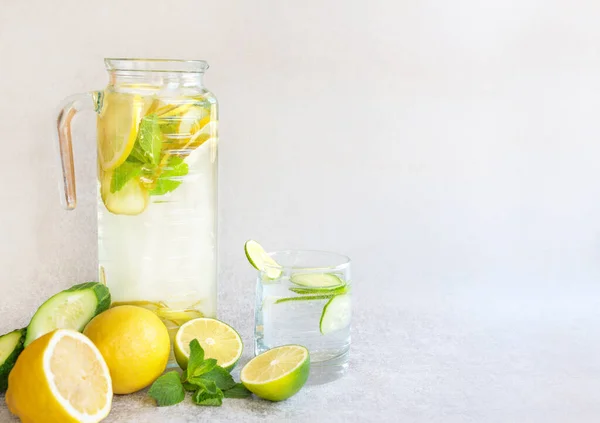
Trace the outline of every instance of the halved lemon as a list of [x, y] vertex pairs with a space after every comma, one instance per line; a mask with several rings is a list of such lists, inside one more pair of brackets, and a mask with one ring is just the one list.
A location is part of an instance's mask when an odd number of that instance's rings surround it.
[[193, 339], [197, 339], [205, 353], [205, 358], [213, 358], [217, 360], [217, 364], [230, 371], [235, 365], [241, 356], [243, 349], [243, 344], [240, 335], [230, 326], [225, 323], [215, 319], [209, 318], [197, 318], [187, 322], [180, 327], [176, 335], [174, 345], [174, 351], [175, 357], [180, 367], [185, 370], [189, 359], [190, 351], [189, 344]]
[[310, 359], [308, 350], [304, 347], [299, 345], [286, 345], [271, 349], [257, 356], [245, 365], [240, 374], [241, 381], [246, 388], [261, 398], [273, 401], [279, 401], [287, 399], [299, 391], [307, 381], [310, 369]]
[[98, 130], [98, 160], [105, 171], [115, 169], [125, 161], [133, 149], [138, 134], [139, 124], [145, 110], [149, 105], [148, 100], [139, 95], [107, 91], [103, 100], [103, 106], [98, 118], [97, 126]]
[[42, 336], [30, 344], [19, 357], [9, 377], [9, 386], [6, 396], [6, 402], [10, 411], [24, 422], [67, 423], [96, 423], [104, 419], [110, 412], [113, 392], [109, 370], [100, 352], [89, 339], [75, 330], [60, 329]]

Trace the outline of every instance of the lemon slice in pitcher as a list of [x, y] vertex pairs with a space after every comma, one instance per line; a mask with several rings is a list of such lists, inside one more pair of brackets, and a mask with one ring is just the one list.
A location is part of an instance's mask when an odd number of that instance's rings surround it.
[[114, 169], [121, 165], [127, 158], [133, 149], [137, 136], [140, 122], [144, 110], [147, 106], [146, 102], [142, 96], [134, 94], [118, 93], [108, 91], [103, 99], [103, 107], [98, 117], [98, 156], [99, 162], [105, 171]]

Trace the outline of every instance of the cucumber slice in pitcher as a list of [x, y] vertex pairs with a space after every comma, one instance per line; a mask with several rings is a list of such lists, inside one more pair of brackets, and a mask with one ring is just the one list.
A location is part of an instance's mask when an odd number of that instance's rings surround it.
[[26, 329], [20, 329], [0, 336], [0, 393], [5, 392], [8, 387], [8, 377], [10, 372], [14, 366], [18, 357], [24, 348], [24, 342]]
[[348, 294], [336, 295], [328, 301], [323, 310], [320, 321], [320, 332], [324, 335], [345, 328], [350, 324], [351, 316], [351, 296]]
[[295, 284], [303, 287], [318, 290], [331, 290], [339, 288], [346, 284], [344, 282], [340, 277], [330, 273], [297, 273], [290, 276], [290, 281]]
[[27, 333], [24, 345], [28, 345], [36, 339], [56, 329], [73, 329], [81, 332], [92, 318], [109, 308], [111, 303], [110, 292], [106, 286], [97, 282], [87, 282], [72, 287], [53, 296], [41, 305], [33, 316], [27, 329]]

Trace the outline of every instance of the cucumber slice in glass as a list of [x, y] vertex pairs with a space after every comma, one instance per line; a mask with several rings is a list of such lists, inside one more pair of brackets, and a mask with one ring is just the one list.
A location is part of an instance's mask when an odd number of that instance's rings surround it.
[[244, 247], [246, 256], [251, 265], [258, 270], [265, 273], [266, 277], [271, 280], [279, 278], [282, 273], [282, 268], [274, 259], [270, 257], [259, 243], [253, 240], [248, 240]]
[[328, 301], [323, 310], [320, 321], [320, 330], [323, 335], [345, 328], [350, 324], [351, 316], [351, 296], [348, 294], [336, 295]]
[[333, 290], [341, 287], [346, 284], [340, 277], [330, 273], [297, 273], [290, 276], [290, 281], [295, 284], [303, 287], [318, 290]]
[[8, 377], [10, 372], [14, 366], [18, 357], [24, 348], [24, 342], [26, 329], [20, 329], [0, 336], [0, 392], [6, 392], [8, 385]]
[[27, 329], [27, 333], [24, 344], [26, 346], [43, 335], [56, 329], [72, 329], [81, 332], [92, 318], [109, 308], [111, 303], [110, 292], [106, 286], [97, 282], [89, 282], [76, 285], [55, 295], [42, 304], [33, 316]]

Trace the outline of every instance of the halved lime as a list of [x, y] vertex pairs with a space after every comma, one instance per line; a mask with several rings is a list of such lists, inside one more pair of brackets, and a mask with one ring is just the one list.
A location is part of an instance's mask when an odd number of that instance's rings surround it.
[[244, 250], [245, 248], [245, 253], [251, 265], [258, 270], [265, 273], [268, 279], [276, 279], [280, 277], [282, 273], [282, 269], [280, 265], [266, 253], [263, 247], [257, 242], [253, 240], [249, 240], [245, 243]]
[[317, 290], [333, 290], [342, 287], [345, 283], [339, 276], [329, 273], [297, 273], [290, 276], [290, 281], [295, 284], [300, 286]]
[[187, 322], [180, 327], [175, 337], [174, 344], [174, 352], [176, 360], [180, 367], [185, 370], [187, 368], [190, 352], [189, 344], [193, 339], [197, 339], [205, 353], [205, 358], [213, 358], [217, 360], [217, 364], [225, 369], [230, 370], [235, 366], [241, 355], [243, 350], [243, 344], [240, 335], [229, 325], [216, 319], [208, 318], [197, 318]]
[[240, 373], [240, 379], [245, 387], [259, 397], [272, 401], [282, 401], [297, 393], [304, 385], [308, 379], [310, 368], [310, 358], [308, 350], [304, 347], [299, 345], [286, 345], [271, 349], [259, 355], [246, 364]]
[[348, 294], [336, 295], [328, 301], [323, 310], [320, 321], [320, 330], [323, 335], [345, 328], [350, 324], [351, 316], [351, 296]]

